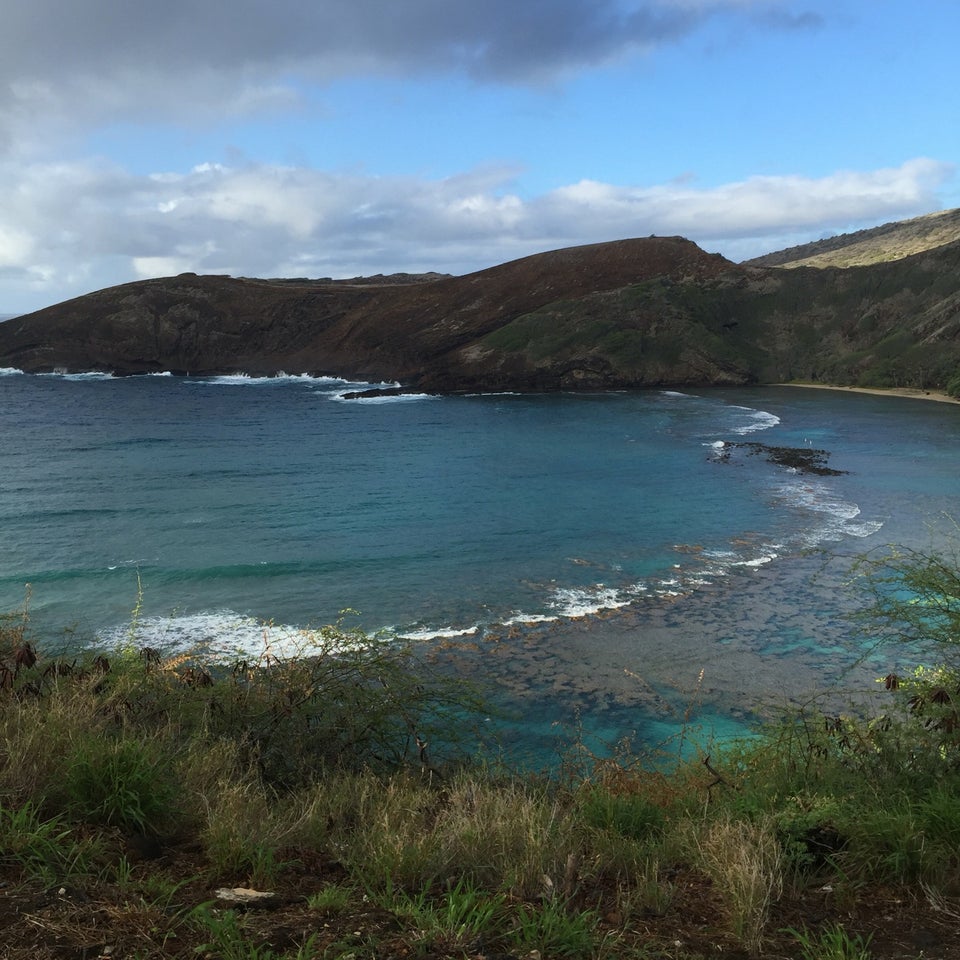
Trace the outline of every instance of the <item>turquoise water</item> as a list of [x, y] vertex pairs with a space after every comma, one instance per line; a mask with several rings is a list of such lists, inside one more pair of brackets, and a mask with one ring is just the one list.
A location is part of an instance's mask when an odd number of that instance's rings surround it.
[[[0, 481], [0, 610], [18, 607], [30, 583], [33, 626], [47, 636], [69, 627], [73, 643], [126, 635], [140, 580], [144, 597], [138, 627], [142, 642], [257, 647], [270, 620], [274, 637], [333, 620], [350, 607], [349, 623], [425, 640], [455, 637], [506, 649], [475, 664], [523, 708], [540, 747], [552, 726], [587, 708], [597, 733], [621, 735], [643, 715], [648, 739], [676, 726], [692, 686], [711, 729], [743, 723], [759, 688], [778, 690], [798, 675], [814, 685], [845, 659], [842, 586], [817, 572], [809, 548], [852, 554], [889, 541], [923, 543], [957, 504], [960, 406], [785, 388], [574, 395], [510, 395], [344, 401], [342, 381], [310, 379], [38, 376], [0, 375], [0, 435], [5, 453]], [[839, 476], [805, 475], [769, 462], [741, 442], [828, 450]]]

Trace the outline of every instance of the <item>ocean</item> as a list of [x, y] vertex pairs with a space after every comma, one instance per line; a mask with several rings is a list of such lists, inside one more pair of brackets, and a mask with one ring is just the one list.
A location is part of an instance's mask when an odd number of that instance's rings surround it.
[[[960, 493], [960, 406], [788, 387], [548, 395], [406, 396], [344, 401], [343, 392], [365, 386], [327, 378], [33, 376], [6, 369], [0, 376], [0, 431], [4, 452], [0, 483], [0, 610], [15, 611], [28, 599], [32, 629], [41, 645], [72, 647], [123, 642], [135, 621], [137, 642], [169, 650], [202, 645], [223, 653], [296, 643], [302, 629], [342, 621], [349, 627], [463, 653], [461, 667], [497, 691], [507, 751], [544, 757], [561, 750], [573, 727], [603, 750], [626, 737], [648, 746], [684, 736], [723, 737], [745, 732], [762, 710], [865, 690], [900, 652], [861, 650], [845, 615], [857, 602], [844, 559], [893, 543], [933, 546], [949, 531]], [[826, 453], [833, 474], [810, 473], [770, 455], [779, 448]]]

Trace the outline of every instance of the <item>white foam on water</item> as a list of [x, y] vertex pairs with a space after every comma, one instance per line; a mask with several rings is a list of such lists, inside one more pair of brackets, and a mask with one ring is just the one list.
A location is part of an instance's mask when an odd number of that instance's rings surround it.
[[361, 389], [399, 387], [400, 383], [394, 382], [371, 383], [364, 381], [358, 381], [333, 375], [314, 375], [306, 373], [290, 374], [281, 371], [269, 379], [276, 381], [306, 384], [317, 387], [332, 387], [340, 389], [346, 386], [355, 387]]
[[248, 374], [242, 373], [236, 373], [237, 374], [215, 376], [207, 378], [202, 378], [192, 381], [199, 384], [214, 385], [221, 386], [228, 385], [262, 385], [272, 383], [272, 378], [266, 377], [253, 377]]
[[561, 614], [550, 615], [548, 614], [527, 614], [518, 611], [513, 613], [512, 615], [500, 621], [500, 624], [507, 627], [517, 625], [530, 625], [542, 623], [553, 623], [563, 618]]
[[705, 442], [701, 445], [708, 448], [710, 452], [710, 457], [715, 460], [722, 461], [726, 460], [731, 456], [732, 446], [723, 440], [713, 440], [715, 441]]
[[786, 481], [779, 485], [777, 497], [787, 504], [809, 512], [819, 521], [801, 537], [805, 546], [815, 546], [823, 542], [836, 542], [850, 536], [858, 538], [869, 536], [879, 531], [883, 525], [882, 521], [860, 520], [861, 509], [857, 504], [843, 499], [832, 492], [824, 481], [811, 479], [807, 478]]
[[437, 399], [433, 394], [419, 393], [414, 394], [401, 394], [381, 396], [346, 398], [342, 395], [334, 396], [333, 399], [339, 401], [348, 402], [352, 404], [363, 404], [372, 405], [405, 402], [428, 400]]
[[37, 374], [38, 376], [45, 377], [53, 377], [70, 381], [89, 381], [108, 380], [115, 379], [112, 373], [100, 371], [91, 371], [70, 373], [62, 369], [58, 369], [50, 373]]
[[626, 595], [620, 590], [599, 583], [587, 588], [558, 588], [554, 590], [548, 605], [557, 611], [559, 616], [572, 618], [583, 617], [609, 610], [621, 608], [630, 604], [634, 598]]
[[860, 515], [860, 507], [856, 504], [836, 497], [823, 482], [805, 476], [803, 479], [784, 481], [778, 485], [777, 497], [785, 503], [838, 520], [850, 520]]
[[731, 428], [733, 433], [741, 436], [760, 431], [767, 430], [782, 423], [779, 417], [766, 411], [740, 406], [733, 406], [729, 409], [742, 412], [746, 415], [745, 422]]
[[216, 612], [140, 619], [134, 624], [123, 625], [101, 633], [97, 639], [98, 644], [121, 647], [133, 644], [136, 648], [149, 647], [156, 649], [166, 656], [177, 654], [194, 654], [209, 661], [227, 663], [240, 659], [255, 660], [267, 656], [281, 659], [335, 652], [367, 645], [371, 639], [351, 634], [342, 634], [345, 643], [336, 644], [322, 636], [322, 631], [290, 625], [267, 624], [252, 617], [225, 610]]
[[600, 582], [587, 587], [554, 587], [546, 604], [551, 613], [528, 613], [517, 611], [507, 618], [500, 621], [500, 626], [529, 625], [594, 616], [624, 608], [644, 598], [674, 599], [713, 585], [736, 571], [757, 570], [776, 560], [785, 545], [766, 541], [746, 546], [742, 549], [712, 549], [699, 552], [693, 561], [672, 564], [672, 575], [653, 576], [614, 588]]
[[703, 551], [701, 555], [706, 560], [722, 563], [737, 559], [738, 555], [735, 551], [724, 549], [709, 549]]
[[4, 376], [23, 375], [23, 371], [17, 368], [11, 367], [0, 367], [0, 376]]
[[845, 526], [844, 531], [848, 536], [852, 536], [856, 538], [864, 538], [872, 535], [878, 532], [884, 525], [882, 521], [873, 521], [865, 520], [858, 523], [848, 522]]
[[136, 559], [119, 561], [118, 563], [106, 566], [107, 571], [113, 571], [122, 568], [134, 568], [138, 569], [143, 565], [158, 561], [158, 557], [144, 557]]
[[433, 640], [443, 640], [476, 635], [480, 629], [480, 624], [464, 628], [420, 628], [405, 630], [389, 630], [385, 632], [395, 635], [401, 639], [410, 640], [417, 642], [425, 642]]
[[344, 378], [332, 376], [321, 376], [311, 377], [307, 375], [301, 375], [300, 377], [292, 378], [291, 379], [309, 383], [313, 387], [319, 387], [340, 390], [348, 386], [355, 386], [361, 388], [365, 388], [371, 385], [361, 382], [352, 381]]
[[228, 386], [244, 385], [255, 386], [267, 386], [285, 384], [302, 384], [317, 387], [334, 387], [341, 388], [345, 386], [354, 385], [361, 389], [376, 386], [390, 386], [386, 384], [379, 385], [356, 381], [334, 376], [316, 376], [306, 373], [297, 373], [291, 374], [281, 371], [272, 375], [256, 376], [241, 372], [207, 377], [190, 378], [190, 382], [203, 385]]
[[518, 391], [492, 391], [488, 392], [475, 392], [462, 394], [463, 397], [506, 397], [521, 396], [528, 395]]
[[759, 568], [777, 559], [777, 554], [771, 554], [767, 555], [762, 555], [754, 558], [741, 560], [732, 562], [729, 566], [736, 567]]

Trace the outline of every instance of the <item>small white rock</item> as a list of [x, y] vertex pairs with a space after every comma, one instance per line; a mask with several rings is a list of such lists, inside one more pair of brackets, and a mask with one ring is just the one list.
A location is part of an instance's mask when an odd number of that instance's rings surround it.
[[274, 892], [259, 891], [247, 888], [235, 887], [237, 888], [221, 888], [215, 891], [216, 899], [242, 906], [269, 906], [276, 902], [277, 896]]

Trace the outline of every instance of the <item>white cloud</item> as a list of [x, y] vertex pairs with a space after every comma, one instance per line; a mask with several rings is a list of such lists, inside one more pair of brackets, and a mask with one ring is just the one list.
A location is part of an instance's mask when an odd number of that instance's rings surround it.
[[28, 292], [35, 307], [92, 289], [97, 278], [110, 276], [109, 282], [190, 271], [253, 276], [348, 276], [381, 272], [434, 270], [462, 273], [551, 248], [648, 234], [688, 236], [707, 248], [739, 258], [762, 253], [832, 230], [848, 230], [937, 209], [937, 190], [953, 176], [953, 166], [921, 157], [889, 169], [839, 172], [823, 178], [757, 177], [700, 191], [685, 181], [638, 189], [585, 180], [527, 200], [511, 191], [513, 168], [486, 168], [439, 180], [329, 173], [310, 169], [253, 165], [238, 169], [206, 164], [184, 173], [134, 177], [119, 168], [67, 163], [0, 168], [11, 201], [0, 210], [0, 307], [16, 310]]
[[560, 217], [570, 219], [577, 208], [596, 225], [605, 224], [611, 236], [638, 222], [650, 223], [652, 233], [672, 232], [710, 243], [745, 237], [766, 238], [797, 231], [841, 228], [922, 213], [938, 207], [937, 190], [954, 174], [954, 165], [919, 157], [897, 167], [870, 171], [843, 171], [821, 178], [794, 176], [759, 176], [707, 190], [698, 190], [687, 182], [640, 189], [619, 187], [587, 181], [564, 187], [538, 201]]
[[30, 233], [13, 225], [4, 225], [0, 222], [0, 271], [27, 267], [31, 260], [34, 248], [34, 240]]
[[137, 279], [148, 279], [157, 277], [174, 276], [191, 270], [196, 257], [192, 255], [177, 256], [133, 257], [131, 261], [133, 272]]

